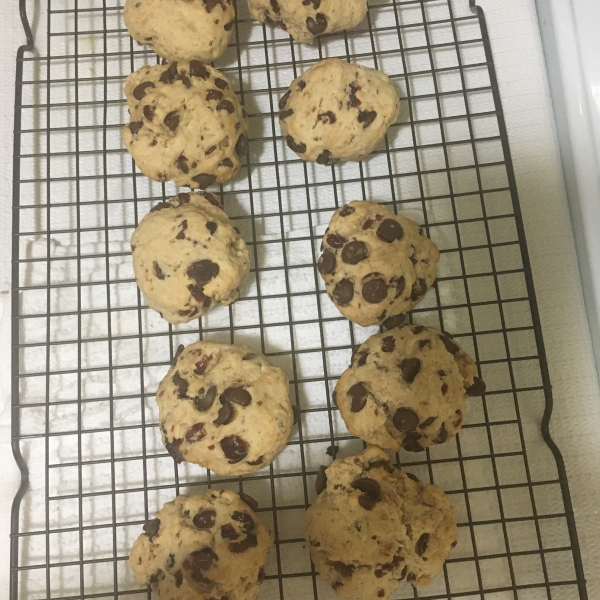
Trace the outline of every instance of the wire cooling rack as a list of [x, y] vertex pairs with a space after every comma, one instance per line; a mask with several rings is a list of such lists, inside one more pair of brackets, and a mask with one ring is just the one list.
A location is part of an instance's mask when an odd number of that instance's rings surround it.
[[[375, 199], [418, 221], [442, 250], [437, 285], [411, 315], [412, 321], [449, 330], [477, 360], [488, 390], [484, 398], [469, 398], [467, 421], [458, 438], [418, 454], [402, 453], [395, 458], [402, 467], [444, 488], [458, 512], [459, 542], [438, 578], [419, 594], [406, 584], [396, 598], [560, 599], [587, 598], [563, 461], [548, 432], [552, 398], [508, 144], [483, 13], [465, 0], [371, 0], [367, 19], [353, 32], [323, 37], [315, 47], [296, 44], [282, 31], [251, 21], [244, 0], [238, 2], [233, 42], [215, 66], [226, 72], [250, 114], [249, 165], [222, 190], [225, 206], [251, 248], [254, 268], [237, 304], [212, 311], [203, 321], [172, 327], [146, 306], [134, 281], [128, 241], [134, 227], [155, 203], [177, 193], [173, 186], [153, 183], [136, 170], [119, 137], [128, 116], [122, 90], [125, 76], [156, 56], [131, 42], [122, 22], [122, 0], [39, 0], [32, 8], [30, 32], [22, 0], [21, 8], [29, 43], [18, 51], [17, 73], [14, 205], [13, 303], [13, 448], [24, 478], [12, 514], [11, 599], [150, 597], [135, 584], [126, 559], [143, 522], [177, 493], [224, 486], [245, 491], [259, 500], [262, 517], [275, 532], [277, 543], [269, 558], [261, 599], [334, 599], [333, 591], [314, 574], [302, 535], [303, 512], [314, 497], [313, 484], [319, 466], [363, 447], [348, 434], [330, 397], [336, 380], [349, 362], [352, 349], [375, 330], [356, 327], [341, 317], [327, 297], [315, 267], [321, 235], [335, 207], [353, 199]], [[254, 346], [288, 373], [293, 401], [302, 409], [300, 427], [273, 466], [241, 479], [221, 478], [193, 465], [175, 465], [160, 442], [154, 394], [176, 347], [203, 337]], [[328, 168], [302, 162], [284, 145], [275, 110], [288, 83], [321, 57], [337, 56], [386, 71], [403, 99], [400, 117], [379, 149], [367, 161]]]

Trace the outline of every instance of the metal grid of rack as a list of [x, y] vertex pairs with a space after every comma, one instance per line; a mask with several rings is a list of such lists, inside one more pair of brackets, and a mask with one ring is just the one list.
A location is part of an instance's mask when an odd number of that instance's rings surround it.
[[[302, 514], [314, 497], [313, 482], [320, 465], [363, 448], [361, 442], [348, 435], [330, 395], [354, 348], [376, 330], [353, 325], [341, 317], [327, 297], [315, 267], [320, 239], [334, 208], [353, 199], [374, 199], [418, 221], [442, 250], [436, 286], [410, 316], [410, 321], [446, 329], [475, 357], [489, 389], [483, 398], [470, 398], [466, 423], [458, 438], [419, 454], [399, 453], [396, 462], [422, 479], [444, 487], [458, 513], [460, 539], [438, 579], [417, 594], [409, 584], [398, 590], [396, 598], [562, 599], [587, 597], [564, 467], [548, 432], [552, 398], [508, 144], [483, 12], [467, 0], [371, 0], [367, 19], [355, 31], [322, 37], [314, 47], [299, 45], [282, 32], [252, 21], [243, 0], [238, 1], [233, 43], [215, 65], [229, 76], [249, 114], [249, 165], [221, 190], [226, 210], [251, 248], [252, 274], [235, 305], [214, 310], [201, 321], [172, 327], [146, 306], [133, 277], [128, 240], [137, 223], [154, 204], [177, 193], [175, 186], [153, 183], [136, 170], [119, 137], [128, 115], [122, 89], [126, 75], [157, 56], [132, 43], [122, 22], [122, 0], [39, 0], [32, 11], [30, 33], [23, 0], [20, 7], [30, 42], [18, 54], [15, 150], [13, 288], [13, 448], [24, 479], [12, 512], [11, 599], [150, 597], [138, 588], [127, 564], [128, 552], [144, 521], [177, 493], [217, 486], [243, 490], [259, 500], [261, 517], [273, 528], [277, 541], [268, 563], [260, 598], [333, 600], [334, 594], [313, 570], [302, 534]], [[153, 395], [178, 345], [202, 338], [252, 345], [285, 370], [302, 419], [289, 444], [271, 467], [242, 478], [223, 478], [192, 465], [175, 465], [161, 444]], [[381, 69], [390, 76], [403, 100], [400, 117], [379, 149], [362, 163], [324, 167], [303, 162], [286, 147], [276, 118], [277, 102], [291, 80], [320, 59], [331, 55]]]

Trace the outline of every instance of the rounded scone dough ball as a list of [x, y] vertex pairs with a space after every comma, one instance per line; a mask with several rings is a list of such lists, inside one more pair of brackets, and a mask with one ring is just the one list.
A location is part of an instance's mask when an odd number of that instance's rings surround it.
[[358, 25], [364, 18], [367, 12], [367, 0], [347, 0], [343, 3], [338, 0], [249, 0], [248, 4], [251, 16], [262, 23], [266, 22], [275, 24], [288, 33], [298, 42], [313, 43], [316, 37], [324, 33], [333, 33], [350, 29]]
[[403, 315], [412, 309], [424, 296], [435, 280], [439, 253], [437, 246], [425, 236], [414, 221], [392, 213], [383, 205], [367, 201], [354, 201], [334, 212], [323, 239], [322, 252], [317, 267], [325, 283], [327, 293], [341, 313], [350, 320], [362, 326], [378, 324], [389, 328], [403, 321]]
[[450, 551], [457, 543], [457, 531], [455, 511], [443, 491], [435, 485], [421, 485], [413, 475], [408, 475], [392, 466], [385, 450], [371, 446], [358, 455], [336, 460], [326, 470], [322, 466], [317, 481], [317, 498], [305, 515], [305, 536], [310, 545], [311, 557], [317, 571], [329, 582], [340, 597], [349, 600], [389, 600], [394, 590], [405, 580], [418, 587], [426, 586], [440, 571]]
[[123, 130], [123, 140], [140, 170], [151, 179], [162, 182], [173, 180], [177, 185], [203, 189], [216, 183], [224, 183], [236, 175], [241, 165], [240, 159], [246, 155], [248, 122], [245, 110], [240, 104], [225, 75], [208, 65], [195, 61], [141, 67], [126, 78], [125, 91], [131, 120]]
[[375, 69], [348, 63], [335, 57], [321, 61], [307, 70], [304, 74], [293, 81], [289, 89], [279, 101], [279, 119], [288, 147], [305, 160], [329, 166], [338, 161], [360, 161], [373, 151], [385, 135], [388, 128], [397, 118], [400, 102], [396, 92], [387, 75]]
[[252, 352], [249, 347], [202, 341], [179, 349], [173, 365], [158, 387], [156, 399], [159, 407], [159, 422], [165, 447], [177, 462], [186, 461], [208, 468], [221, 475], [239, 475], [256, 471], [270, 464], [287, 443], [294, 423], [294, 415], [289, 399], [289, 384], [286, 376], [282, 370], [269, 364], [264, 356]]
[[230, 0], [127, 0], [125, 4], [123, 14], [126, 27], [134, 40], [153, 49], [158, 55], [170, 61], [189, 60], [198, 60], [204, 63], [210, 63], [220, 56], [228, 45], [232, 33], [235, 17], [235, 10]]
[[247, 246], [213, 195], [208, 193], [181, 193], [168, 201], [159, 203], [144, 217], [135, 230], [131, 239], [134, 271], [139, 288], [146, 296], [148, 305], [172, 324], [188, 322], [205, 314], [218, 302], [224, 305], [232, 304], [239, 296], [239, 284], [249, 275], [250, 257]]
[[210, 490], [205, 493], [191, 496], [181, 495], [164, 505], [154, 518], [143, 526], [143, 532], [134, 543], [129, 560], [130, 565], [140, 586], [150, 585], [159, 600], [209, 600], [227, 598], [231, 600], [254, 600], [258, 595], [264, 575], [263, 566], [273, 542], [273, 535], [254, 513], [256, 502], [251, 498], [228, 490]]
[[485, 384], [476, 376], [477, 370], [473, 360], [449, 335], [435, 329], [418, 325], [403, 325], [380, 334], [373, 335], [359, 347], [350, 365], [338, 380], [335, 390], [335, 401], [350, 433], [368, 442], [397, 452], [402, 448], [416, 453], [433, 444], [443, 443], [460, 430], [466, 412], [465, 399], [466, 395], [481, 395], [485, 390]]

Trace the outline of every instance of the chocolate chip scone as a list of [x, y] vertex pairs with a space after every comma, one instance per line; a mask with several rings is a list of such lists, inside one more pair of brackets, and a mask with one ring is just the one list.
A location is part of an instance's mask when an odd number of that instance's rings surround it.
[[254, 513], [257, 504], [251, 497], [226, 490], [210, 490], [205, 493], [191, 496], [181, 495], [164, 505], [154, 518], [143, 526], [144, 533], [134, 542], [129, 561], [140, 587], [150, 585], [159, 600], [254, 600], [258, 595], [264, 575], [263, 566], [273, 542], [273, 535]]
[[440, 444], [457, 434], [462, 425], [466, 410], [465, 399], [467, 395], [481, 395], [485, 390], [485, 384], [476, 376], [477, 370], [473, 360], [447, 333], [419, 325], [403, 325], [380, 334], [373, 335], [358, 348], [350, 366], [338, 380], [335, 390], [335, 401], [350, 432], [368, 442], [387, 449], [398, 451], [402, 448], [416, 453], [433, 444]]
[[457, 530], [455, 512], [444, 492], [438, 486], [421, 484], [416, 477], [402, 472], [391, 465], [387, 453], [376, 447], [369, 447], [359, 455], [334, 461], [326, 470], [322, 467], [317, 480], [317, 498], [305, 515], [306, 538], [309, 542], [311, 557], [317, 571], [329, 582], [340, 597], [349, 600], [371, 600], [390, 599], [394, 590], [405, 580], [417, 587], [428, 585], [441, 569], [450, 551], [457, 543]]
[[123, 139], [137, 166], [149, 178], [162, 182], [173, 180], [177, 185], [203, 189], [216, 183], [224, 183], [236, 175], [241, 165], [241, 158], [246, 155], [248, 122], [246, 115], [225, 75], [208, 65], [195, 60], [188, 62], [175, 62], [163, 65], [143, 66], [126, 78], [125, 91], [131, 119], [123, 131]]
[[221, 55], [229, 43], [235, 19], [235, 10], [230, 0], [127, 0], [125, 4], [123, 14], [126, 27], [134, 40], [153, 49], [158, 55], [170, 61], [188, 60], [198, 60], [204, 63], [210, 63]]
[[288, 146], [303, 159], [325, 165], [331, 165], [338, 161], [361, 161], [382, 141], [389, 126], [397, 119], [400, 103], [397, 94], [389, 79], [384, 73], [372, 68], [351, 64], [336, 58], [329, 58], [321, 61], [307, 70], [304, 74], [293, 81], [289, 89], [279, 101], [279, 120]]
[[313, 43], [316, 37], [324, 33], [333, 33], [353, 28], [363, 20], [367, 12], [367, 0], [347, 0], [343, 3], [338, 0], [249, 0], [248, 4], [251, 15], [257, 20], [263, 23], [267, 22], [275, 24], [288, 33], [299, 42]]
[[327, 293], [341, 313], [350, 320], [362, 326], [378, 324], [389, 328], [403, 321], [403, 315], [412, 309], [424, 296], [435, 280], [439, 253], [436, 245], [426, 237], [414, 221], [392, 213], [382, 205], [367, 201], [354, 201], [335, 211], [323, 239], [322, 248], [323, 252], [318, 262], [317, 267], [325, 283]]
[[181, 193], [168, 201], [157, 204], [141, 221], [131, 237], [134, 270], [138, 286], [145, 295], [149, 306], [160, 313], [168, 321], [174, 324], [188, 322], [205, 314], [217, 303], [229, 305], [239, 297], [239, 284], [249, 275], [250, 257], [247, 246], [225, 213], [214, 195], [207, 193]]
[[178, 350], [172, 366], [158, 387], [156, 398], [159, 409], [159, 421], [163, 441], [168, 451], [177, 462], [186, 461], [208, 468], [221, 475], [239, 475], [256, 471], [270, 464], [287, 443], [294, 423], [294, 414], [289, 399], [289, 386], [287, 378], [282, 370], [269, 364], [264, 356], [252, 352], [249, 347], [201, 341]]

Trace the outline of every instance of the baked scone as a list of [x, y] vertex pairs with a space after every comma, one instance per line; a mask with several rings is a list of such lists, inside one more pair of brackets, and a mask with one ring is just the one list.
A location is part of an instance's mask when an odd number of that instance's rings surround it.
[[422, 485], [414, 476], [402, 472], [390, 464], [388, 455], [382, 449], [371, 446], [358, 455], [336, 460], [326, 469], [322, 469], [317, 480], [317, 498], [305, 515], [306, 537], [310, 545], [311, 557], [317, 571], [329, 582], [340, 597], [346, 600], [389, 600], [394, 590], [405, 580], [417, 587], [426, 586], [440, 571], [451, 549], [457, 544], [457, 531], [455, 511], [443, 491], [435, 485]]
[[403, 315], [411, 310], [424, 296], [435, 280], [439, 253], [437, 246], [426, 237], [414, 221], [392, 213], [383, 205], [367, 201], [354, 201], [335, 211], [323, 238], [322, 251], [317, 267], [325, 283], [327, 293], [341, 313], [350, 320], [362, 326], [374, 325], [393, 326], [403, 320]]
[[166, 448], [177, 462], [186, 461], [208, 468], [221, 475], [239, 475], [256, 471], [270, 464], [287, 443], [294, 423], [294, 414], [289, 399], [289, 384], [286, 376], [280, 368], [270, 365], [264, 356], [252, 352], [248, 346], [222, 344], [209, 341], [201, 341], [179, 349], [170, 369], [158, 387], [156, 398], [159, 409], [159, 423]]
[[154, 518], [143, 526], [143, 532], [134, 544], [128, 561], [140, 586], [150, 585], [159, 600], [210, 600], [226, 598], [230, 600], [256, 600], [264, 575], [263, 566], [273, 542], [273, 535], [254, 513], [256, 502], [246, 495], [240, 496], [233, 491], [213, 489], [198, 495], [181, 495], [164, 505]]
[[235, 10], [230, 0], [126, 0], [123, 12], [125, 24], [132, 38], [142, 45], [147, 45], [163, 58], [169, 61], [186, 61], [197, 60], [203, 63], [210, 63], [220, 56], [228, 45], [232, 33], [235, 17]]
[[279, 119], [288, 147], [303, 159], [325, 165], [331, 165], [338, 161], [361, 161], [374, 150], [384, 137], [389, 126], [397, 119], [400, 103], [398, 96], [388, 76], [376, 69], [348, 63], [337, 58], [324, 59], [311, 67], [302, 75], [293, 81], [279, 103]]
[[476, 375], [477, 369], [473, 360], [447, 333], [419, 325], [401, 325], [386, 332], [372, 336], [359, 347], [350, 365], [338, 380], [335, 390], [335, 401], [350, 432], [370, 443], [396, 452], [403, 448], [416, 453], [431, 445], [443, 443], [460, 431], [466, 411], [466, 395], [481, 395], [485, 390], [485, 384]]
[[239, 284], [249, 275], [250, 257], [247, 246], [225, 213], [214, 195], [207, 193], [181, 193], [168, 201], [159, 203], [144, 217], [135, 230], [131, 238], [134, 271], [139, 288], [145, 294], [149, 306], [160, 313], [168, 321], [174, 324], [188, 322], [205, 314], [217, 303], [228, 305], [239, 297]]
[[251, 16], [262, 23], [274, 23], [293, 37], [297, 42], [313, 43], [318, 36], [324, 33], [332, 33], [350, 29], [358, 25], [364, 18], [367, 12], [367, 0], [347, 0], [343, 2], [336, 0], [247, 0]]
[[179, 186], [204, 189], [214, 184], [226, 182], [236, 175], [247, 152], [248, 142], [247, 138], [248, 122], [245, 111], [239, 102], [226, 76], [210, 66], [195, 60], [188, 62], [176, 62], [152, 66], [144, 65], [126, 78], [125, 91], [131, 120], [122, 131], [124, 143], [141, 171], [151, 179], [161, 182], [173, 180]]

